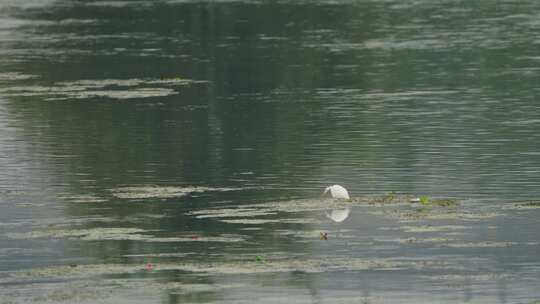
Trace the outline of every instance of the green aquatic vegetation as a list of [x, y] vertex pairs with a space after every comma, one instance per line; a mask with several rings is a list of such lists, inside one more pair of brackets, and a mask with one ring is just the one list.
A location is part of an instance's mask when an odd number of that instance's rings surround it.
[[454, 274], [438, 275], [424, 276], [425, 278], [436, 281], [447, 281], [462, 282], [469, 285], [471, 281], [476, 282], [491, 282], [502, 279], [510, 279], [514, 277], [508, 274], [496, 273], [484, 273], [482, 274]]
[[529, 207], [540, 208], [540, 201], [536, 201], [538, 202], [529, 202], [521, 204], [520, 205], [524, 207]]
[[75, 239], [87, 241], [123, 240], [147, 242], [153, 243], [196, 242], [240, 242], [245, 241], [245, 237], [240, 235], [226, 234], [211, 236], [205, 236], [157, 237], [148, 233], [155, 231], [153, 230], [146, 230], [135, 228], [104, 228], [82, 229], [60, 229], [50, 228], [52, 229], [39, 230], [23, 233], [7, 233], [6, 236], [12, 239], [36, 239], [40, 238], [69, 239]]
[[239, 224], [254, 225], [261, 224], [274, 223], [278, 223], [281, 221], [278, 219], [221, 219], [222, 222], [232, 224]]
[[393, 191], [383, 196], [367, 196], [355, 197], [351, 198], [351, 205], [380, 205], [382, 206], [392, 204], [404, 204], [409, 202], [415, 198], [414, 196], [406, 194], [399, 194]]
[[48, 238], [73, 238], [92, 241], [97, 240], [141, 240], [145, 237], [139, 233], [148, 231], [136, 228], [105, 228], [83, 229], [54, 229], [39, 230], [23, 233], [8, 233], [7, 236], [13, 239], [25, 239]]
[[531, 202], [516, 203], [509, 206], [506, 206], [502, 208], [505, 209], [514, 209], [518, 210], [522, 209], [526, 210], [531, 209], [540, 209], [540, 201], [529, 201]]
[[200, 219], [209, 218], [219, 218], [242, 217], [255, 217], [260, 216], [275, 215], [276, 213], [275, 211], [271, 211], [266, 209], [254, 208], [226, 208], [224, 209], [209, 209], [193, 211], [186, 214], [191, 215], [195, 215], [195, 217]]
[[[174, 87], [181, 86], [185, 86], [194, 83], [201, 83], [201, 81], [196, 81], [177, 77], [168, 79], [113, 79], [91, 80], [81, 80], [66, 82], [59, 82], [49, 86], [29, 85], [31, 86], [13, 86], [6, 88], [0, 88], [0, 93], [5, 96], [43, 96], [45, 100], [59, 100], [80, 99], [103, 98], [122, 100], [128, 99], [171, 96], [179, 93]], [[0, 73], [0, 81], [11, 80], [24, 80], [36, 77], [33, 75], [26, 75], [18, 73]]]
[[490, 219], [498, 217], [503, 215], [503, 214], [491, 212], [480, 212], [476, 213], [470, 212], [459, 212], [454, 209], [449, 210], [445, 208], [437, 209], [424, 208], [414, 211], [395, 212], [387, 216], [394, 218], [397, 218], [402, 221], [410, 221], [427, 220], [425, 219], [434, 220], [468, 220], [473, 221]]
[[490, 241], [480, 241], [478, 242], [467, 242], [449, 243], [444, 245], [445, 247], [460, 248], [487, 248], [506, 247], [510, 247], [515, 245], [518, 243], [512, 242]]
[[168, 186], [146, 185], [141, 186], [129, 186], [110, 189], [110, 191], [114, 197], [125, 199], [136, 199], [159, 198], [172, 198], [185, 196], [193, 193], [212, 192], [220, 192], [240, 190], [240, 188], [216, 188], [208, 187], [186, 186]]
[[258, 255], [257, 255], [255, 260], [258, 262], [265, 262], [265, 260], [262, 256]]
[[25, 87], [17, 87], [1, 88], [0, 92], [4, 96], [43, 96], [46, 101], [55, 100], [84, 99], [97, 98], [106, 98], [122, 100], [127, 99], [141, 98], [158, 97], [164, 97], [179, 94], [176, 90], [169, 88], [140, 88], [118, 89], [113, 90], [105, 89], [100, 89], [72, 86], [74, 87], [53, 86], [49, 87], [39, 86], [27, 86]]
[[431, 204], [436, 206], [443, 207], [451, 207], [458, 206], [459, 204], [457, 200], [453, 199], [446, 198], [443, 198], [439, 199], [433, 199], [431, 202]]
[[326, 256], [328, 257], [300, 259], [285, 259], [267, 260], [263, 263], [257, 260], [249, 261], [231, 261], [208, 263], [188, 263], [175, 265], [180, 269], [196, 273], [219, 274], [245, 274], [268, 273], [299, 272], [310, 273], [316, 273], [340, 271], [375, 270], [392, 270], [415, 269], [446, 269], [452, 267], [445, 262], [433, 260], [416, 260], [376, 259], [342, 258], [344, 257]]
[[435, 232], [451, 231], [458, 230], [470, 229], [471, 227], [459, 225], [439, 225], [441, 226], [435, 225], [425, 225], [421, 226], [402, 226], [399, 228], [405, 232], [414, 233]]
[[423, 238], [410, 237], [410, 238], [391, 240], [393, 241], [397, 241], [398, 243], [407, 244], [420, 244], [439, 243], [448, 243], [454, 241], [455, 241], [455, 239], [443, 237], [439, 237]]
[[397, 195], [394, 191], [392, 191], [387, 194], [387, 195], [382, 198], [383, 202], [393, 202], [395, 199]]
[[107, 200], [103, 198], [92, 195], [74, 195], [72, 196], [68, 196], [62, 197], [65, 199], [71, 202], [76, 203], [93, 203], [106, 202]]
[[[293, 199], [295, 200], [281, 201], [275, 201], [257, 204], [253, 204], [244, 206], [246, 208], [256, 208], [261, 210], [265, 209], [269, 212], [285, 212], [292, 213], [296, 212], [315, 211], [323, 211], [328, 209], [331, 204], [335, 201], [331, 199]], [[342, 204], [346, 204], [347, 202], [343, 200]]]
[[28, 74], [24, 74], [19, 72], [0, 72], [0, 81], [12, 81], [25, 80], [37, 78], [40, 76]]
[[451, 207], [456, 206], [459, 204], [457, 200], [449, 198], [431, 198], [427, 196], [421, 196], [417, 199], [419, 203], [425, 206]]

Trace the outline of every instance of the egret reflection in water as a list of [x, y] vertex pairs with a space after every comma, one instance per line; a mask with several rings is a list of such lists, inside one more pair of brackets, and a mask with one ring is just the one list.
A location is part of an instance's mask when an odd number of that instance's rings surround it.
[[344, 221], [349, 217], [350, 213], [350, 208], [344, 208], [342, 209], [336, 209], [329, 211], [331, 212], [326, 212], [326, 216], [330, 219], [335, 222], [340, 223]]

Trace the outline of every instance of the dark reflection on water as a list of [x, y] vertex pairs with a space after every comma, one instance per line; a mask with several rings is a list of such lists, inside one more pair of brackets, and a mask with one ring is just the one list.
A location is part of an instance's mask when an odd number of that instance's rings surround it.
[[[146, 264], [149, 254], [180, 254], [154, 260], [222, 263], [240, 257], [251, 261], [263, 252], [275, 258], [329, 258], [328, 267], [336, 257], [449, 259], [458, 265], [453, 270], [363, 271], [353, 267], [345, 272], [311, 273], [305, 269], [270, 275], [255, 274], [256, 280], [226, 275], [188, 276], [188, 282], [205, 285], [177, 293], [159, 289], [156, 296], [118, 293], [112, 299], [177, 303], [192, 302], [238, 302], [257, 298], [264, 302], [295, 301], [321, 303], [338, 301], [397, 302], [404, 297], [414, 303], [434, 295], [447, 302], [526, 302], [540, 296], [533, 287], [538, 281], [538, 209], [500, 210], [506, 203], [538, 199], [540, 190], [540, 135], [538, 29], [539, 4], [534, 1], [507, 2], [413, 1], [350, 1], [338, 2], [234, 1], [200, 2], [166, 1], [0, 1], [0, 246], [0, 270], [12, 271], [40, 266], [101, 263]], [[398, 231], [407, 223], [354, 208], [342, 223], [331, 223], [323, 210], [306, 210], [296, 214], [274, 209], [267, 215], [224, 221], [194, 216], [191, 212], [208, 208], [227, 208], [318, 196], [325, 186], [336, 183], [346, 186], [354, 196], [393, 192], [468, 199], [466, 211], [497, 214], [471, 223], [464, 218], [448, 219], [441, 224], [470, 226], [462, 236], [432, 236], [452, 238], [448, 247], [429, 244], [411, 247], [398, 241], [412, 237]], [[123, 186], [160, 186], [150, 197], [121, 198], [113, 191]], [[182, 282], [183, 270], [169, 269], [154, 277], [134, 274], [152, 282]], [[319, 229], [344, 234], [338, 245], [318, 241]], [[172, 187], [209, 186], [208, 190], [164, 195]], [[184, 238], [217, 237], [220, 241], [185, 242]], [[14, 297], [14, 301], [43, 300], [32, 294]], [[90, 230], [94, 234], [73, 236], [73, 228]], [[50, 233], [45, 237], [19, 237], [30, 232]], [[141, 229], [128, 237], [119, 228]], [[479, 248], [462, 248], [471, 242], [483, 242]], [[469, 266], [468, 259], [485, 258]], [[248, 288], [230, 287], [231, 282]]]

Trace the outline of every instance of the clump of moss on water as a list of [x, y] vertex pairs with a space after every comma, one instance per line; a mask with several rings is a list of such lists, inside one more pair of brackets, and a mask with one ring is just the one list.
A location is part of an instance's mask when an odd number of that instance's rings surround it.
[[405, 194], [399, 194], [393, 191], [392, 191], [382, 196], [370, 196], [354, 197], [350, 199], [350, 202], [358, 204], [376, 205], [381, 204], [381, 205], [386, 204], [394, 204], [407, 203], [414, 199], [415, 197], [411, 195]]
[[392, 191], [390, 192], [382, 198], [382, 201], [385, 202], [392, 202], [396, 199], [397, 195], [396, 192]]
[[540, 201], [529, 201], [527, 202], [522, 202], [514, 203], [503, 206], [502, 210], [503, 209], [508, 210], [525, 210], [536, 209], [540, 209]]
[[[520, 204], [521, 206], [526, 207], [536, 207], [540, 208], [540, 201], [533, 201], [529, 202]], [[540, 304], [540, 301], [539, 302]]]
[[418, 203], [426, 207], [454, 207], [459, 205], [458, 200], [451, 198], [431, 198], [427, 196], [422, 196], [418, 197], [413, 195], [407, 194], [399, 194], [393, 191], [392, 191], [382, 196], [376, 196], [354, 197], [350, 199], [350, 202], [354, 204], [381, 205], [399, 204]]
[[425, 206], [430, 206], [447, 207], [451, 207], [458, 206], [459, 204], [457, 200], [449, 198], [438, 198], [434, 199], [430, 198], [427, 196], [421, 196], [419, 199], [419, 203]]

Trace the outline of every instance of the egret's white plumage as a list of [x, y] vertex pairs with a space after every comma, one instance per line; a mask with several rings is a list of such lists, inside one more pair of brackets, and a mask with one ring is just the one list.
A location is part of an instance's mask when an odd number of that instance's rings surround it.
[[346, 189], [343, 187], [339, 185], [333, 185], [326, 188], [325, 189], [323, 194], [325, 194], [329, 192], [332, 197], [332, 198], [345, 199], [350, 199], [349, 195]]

